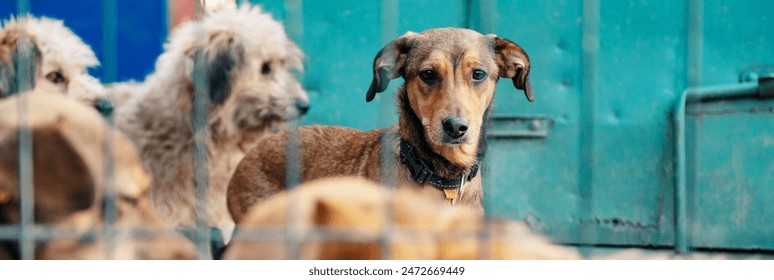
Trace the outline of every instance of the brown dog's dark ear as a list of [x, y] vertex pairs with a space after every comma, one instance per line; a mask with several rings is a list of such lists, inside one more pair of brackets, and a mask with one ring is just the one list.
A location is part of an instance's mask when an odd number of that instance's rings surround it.
[[388, 44], [378, 53], [374, 59], [373, 68], [373, 80], [366, 94], [366, 101], [369, 102], [373, 100], [376, 93], [383, 92], [387, 87], [390, 80], [399, 77], [403, 75], [403, 70], [407, 58], [406, 57], [413, 45], [414, 39], [417, 34], [409, 31], [400, 37], [394, 40]]
[[15, 29], [11, 29], [0, 33], [0, 98], [5, 97], [34, 88], [36, 76], [42, 56], [41, 52], [30, 36], [25, 32], [21, 32]]
[[534, 94], [528, 78], [530, 69], [530, 63], [529, 58], [525, 51], [517, 44], [506, 39], [498, 37], [494, 35], [489, 35], [493, 42], [493, 46], [499, 70], [499, 77], [511, 78], [515, 87], [516, 88], [524, 91], [526, 97], [530, 102], [534, 102]]

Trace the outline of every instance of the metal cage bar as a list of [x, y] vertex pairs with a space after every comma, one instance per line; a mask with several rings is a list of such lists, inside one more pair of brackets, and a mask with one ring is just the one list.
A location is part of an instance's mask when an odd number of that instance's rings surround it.
[[[35, 236], [37, 232], [33, 227], [35, 223], [33, 165], [33, 153], [32, 132], [30, 127], [28, 114], [30, 108], [26, 94], [21, 94], [17, 100], [18, 126], [18, 170], [20, 205], [20, 227], [18, 233], [20, 259], [33, 259], [35, 254]], [[16, 69], [16, 73], [27, 72], [32, 66], [33, 61], [29, 59], [33, 56], [29, 54], [19, 55], [19, 61], [14, 61]], [[26, 75], [17, 75], [16, 78], [19, 92], [21, 92], [32, 89], [34, 84], [33, 77]], [[23, 46], [28, 44], [32, 44], [31, 38], [26, 34], [20, 34], [17, 43], [19, 51], [28, 52], [31, 48]]]
[[[582, 75], [583, 93], [579, 118], [581, 123], [580, 138], [579, 172], [578, 176], [579, 180], [578, 193], [582, 199], [578, 212], [584, 218], [594, 217], [594, 188], [593, 184], [594, 178], [594, 147], [595, 135], [594, 124], [596, 108], [596, 94], [598, 94], [599, 80], [600, 24], [600, 0], [584, 0], [583, 2], [582, 57], [583, 64]], [[580, 234], [582, 235], [580, 240], [587, 242], [596, 242], [597, 232], [594, 227], [581, 223]]]
[[[118, 185], [116, 187], [112, 132], [106, 128], [102, 141], [104, 177], [103, 211], [104, 226], [84, 233], [61, 227], [34, 224], [34, 210], [32, 156], [32, 135], [27, 126], [27, 114], [29, 110], [25, 97], [19, 100], [20, 123], [19, 138], [19, 169], [22, 222], [16, 227], [0, 225], [0, 239], [16, 238], [20, 243], [21, 259], [34, 259], [35, 242], [60, 238], [105, 238], [108, 245], [105, 254], [110, 258], [115, 256], [117, 234], [127, 230], [134, 237], [146, 237], [170, 234], [141, 228], [119, 228], [117, 224]], [[193, 73], [194, 89], [191, 130], [193, 135], [194, 184], [196, 191], [196, 221], [193, 237], [199, 259], [212, 259], [212, 243], [216, 237], [211, 234], [208, 221], [207, 198], [209, 187], [207, 143], [207, 124], [209, 113], [209, 85], [207, 79], [206, 57], [200, 53], [195, 58]], [[390, 187], [390, 195], [383, 203], [386, 226], [379, 239], [382, 258], [389, 258], [392, 254], [390, 247], [396, 232], [403, 232], [411, 230], [395, 226], [393, 197], [396, 184], [395, 176], [397, 163], [392, 156], [393, 141], [386, 136], [381, 139], [382, 146], [380, 164], [382, 168], [381, 183]], [[116, 0], [103, 0], [102, 5], [102, 42], [104, 81], [109, 82], [116, 81], [118, 77], [118, 9]], [[301, 257], [301, 237], [309, 236], [301, 232], [298, 200], [291, 197], [288, 208], [291, 225], [278, 231], [270, 229], [259, 229], [257, 234], [247, 235], [260, 240], [283, 240], [288, 243], [288, 259], [297, 259]], [[303, 166], [297, 122], [288, 123], [286, 188], [291, 189], [302, 182]], [[381, 0], [381, 39], [385, 44], [399, 35], [399, 3], [389, 0]], [[303, 45], [303, 0], [285, 0], [287, 32], [299, 45]], [[491, 0], [467, 1], [468, 8], [475, 4], [479, 10], [478, 23], [482, 32], [494, 32], [495, 24], [491, 14], [496, 12], [496, 1]], [[320, 227], [311, 230], [321, 240], [341, 240], [340, 229]], [[29, 10], [29, 0], [17, 0], [17, 14], [26, 14]], [[354, 234], [345, 233], [343, 238], [348, 241], [359, 242], [367, 241]], [[487, 242], [489, 235], [485, 227], [473, 233]], [[204, 12], [201, 5], [196, 5], [197, 15], [202, 16]], [[392, 109], [393, 104], [386, 104], [381, 110]], [[486, 258], [490, 253], [484, 249], [482, 257]], [[114, 121], [108, 117], [107, 122], [111, 127]], [[266, 236], [266, 232], [274, 232]]]
[[207, 125], [209, 113], [209, 90], [210, 86], [207, 78], [206, 55], [201, 52], [197, 52], [194, 57], [194, 64], [193, 75], [194, 89], [192, 115], [193, 150], [194, 172], [194, 186], [196, 190], [195, 217], [195, 227], [194, 240], [196, 244], [197, 252], [198, 259], [212, 259], [212, 253], [210, 247], [211, 238], [208, 225], [207, 196], [209, 186], [207, 148]]

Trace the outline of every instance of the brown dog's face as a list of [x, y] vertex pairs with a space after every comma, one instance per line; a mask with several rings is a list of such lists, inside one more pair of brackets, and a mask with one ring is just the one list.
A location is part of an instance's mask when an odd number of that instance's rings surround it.
[[[462, 155], [466, 158], [475, 157], [480, 129], [483, 122], [484, 113], [492, 99], [497, 78], [497, 67], [491, 53], [487, 52], [486, 40], [456, 40], [450, 47], [447, 42], [450, 38], [441, 35], [429, 37], [413, 52], [408, 57], [404, 72], [405, 86], [409, 94], [409, 105], [421, 122], [428, 142], [435, 152], [444, 155]], [[465, 161], [463, 159], [448, 158], [453, 162]]]
[[527, 78], [529, 70], [529, 60], [525, 52], [513, 42], [491, 35], [484, 35], [468, 29], [444, 28], [430, 30], [420, 33], [409, 32], [389, 44], [377, 55], [374, 65], [374, 80], [367, 96], [367, 101], [371, 100], [376, 92], [384, 91], [390, 79], [403, 76], [407, 93], [409, 106], [421, 123], [428, 143], [435, 152], [440, 154], [455, 164], [468, 165], [475, 160], [485, 115], [491, 103], [495, 87], [499, 77], [513, 78], [515, 87], [525, 90], [528, 100], [532, 101], [532, 92]]

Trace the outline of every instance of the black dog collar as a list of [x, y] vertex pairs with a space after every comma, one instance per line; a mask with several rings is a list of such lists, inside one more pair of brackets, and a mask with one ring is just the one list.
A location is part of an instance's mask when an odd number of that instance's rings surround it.
[[444, 191], [446, 195], [447, 199], [451, 199], [453, 203], [461, 195], [465, 181], [470, 181], [476, 176], [480, 165], [477, 163], [473, 166], [470, 172], [467, 176], [464, 175], [459, 178], [451, 179], [441, 177], [435, 174], [425, 162], [417, 156], [412, 146], [402, 139], [400, 140], [400, 161], [407, 166], [413, 179], [420, 184], [428, 183]]

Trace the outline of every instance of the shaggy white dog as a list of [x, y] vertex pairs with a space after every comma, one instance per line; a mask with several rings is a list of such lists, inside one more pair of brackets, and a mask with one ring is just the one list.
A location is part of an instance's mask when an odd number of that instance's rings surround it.
[[35, 92], [58, 93], [80, 100], [104, 112], [112, 109], [104, 99], [105, 90], [97, 79], [87, 74], [87, 69], [98, 66], [99, 62], [91, 48], [59, 20], [42, 17], [24, 16], [16, 18], [12, 17], [4, 22], [0, 34], [0, 98], [8, 96], [30, 89], [35, 88]]
[[287, 36], [282, 25], [256, 6], [243, 5], [238, 8], [225, 8], [196, 21], [185, 23], [174, 30], [164, 47], [164, 52], [157, 60], [154, 71], [141, 83], [127, 83], [114, 86], [109, 89], [116, 105], [115, 119], [117, 127], [137, 145], [144, 165], [154, 178], [150, 192], [155, 210], [170, 224], [183, 227], [195, 226], [196, 191], [194, 180], [194, 136], [192, 132], [194, 99], [197, 92], [204, 94], [208, 103], [205, 137], [209, 187], [206, 199], [206, 207], [209, 224], [219, 227], [227, 240], [233, 229], [233, 222], [227, 210], [225, 194], [228, 182], [237, 165], [258, 138], [276, 126], [303, 115], [309, 107], [308, 97], [291, 70], [302, 70], [302, 52]]

